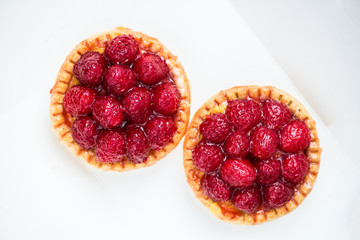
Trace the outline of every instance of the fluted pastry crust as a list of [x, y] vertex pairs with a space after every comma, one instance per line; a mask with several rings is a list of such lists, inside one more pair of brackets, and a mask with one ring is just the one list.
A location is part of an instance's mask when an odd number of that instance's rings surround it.
[[[56, 134], [61, 142], [65, 144], [74, 154], [82, 158], [88, 164], [96, 168], [104, 170], [123, 171], [127, 171], [153, 165], [172, 151], [178, 144], [186, 132], [189, 120], [191, 99], [189, 82], [185, 72], [181, 64], [177, 61], [177, 57], [172, 54], [161, 42], [154, 38], [139, 32], [134, 31], [128, 28], [118, 27], [116, 29], [91, 36], [80, 43], [72, 50], [61, 67], [56, 78], [56, 81], [51, 91], [50, 116], [51, 121]], [[94, 150], [85, 150], [73, 140], [71, 133], [71, 124], [75, 119], [63, 109], [63, 98], [67, 90], [72, 86], [78, 84], [73, 73], [73, 67], [75, 62], [84, 54], [89, 51], [95, 51], [104, 52], [107, 41], [111, 41], [114, 38], [124, 34], [133, 36], [139, 46], [140, 50], [154, 53], [162, 57], [166, 62], [169, 67], [171, 76], [181, 95], [181, 99], [179, 107], [174, 119], [177, 127], [177, 131], [173, 137], [171, 142], [158, 151], [151, 150], [146, 162], [138, 164], [133, 164], [126, 157], [124, 161], [115, 163], [99, 163], [96, 159]]]
[[[198, 199], [207, 207], [210, 209], [213, 214], [222, 220], [238, 224], [242, 224], [253, 225], [262, 223], [284, 215], [295, 209], [304, 199], [309, 194], [313, 187], [319, 171], [320, 159], [321, 151], [315, 122], [302, 104], [296, 99], [289, 94], [279, 89], [269, 86], [238, 86], [220, 92], [204, 103], [200, 109], [195, 113], [190, 124], [184, 141], [183, 150], [183, 160], [184, 168], [188, 183]], [[283, 206], [270, 210], [260, 210], [254, 213], [246, 213], [236, 209], [229, 201], [222, 203], [216, 203], [203, 193], [201, 187], [201, 180], [204, 173], [198, 170], [193, 163], [192, 156], [192, 151], [197, 145], [201, 139], [199, 128], [200, 124], [204, 121], [207, 115], [219, 112], [225, 112], [228, 101], [239, 99], [245, 99], [250, 98], [258, 100], [272, 99], [280, 102], [286, 105], [294, 116], [298, 119], [304, 121], [311, 131], [311, 142], [310, 146], [305, 153], [310, 161], [310, 168], [302, 183], [296, 188], [292, 199]]]

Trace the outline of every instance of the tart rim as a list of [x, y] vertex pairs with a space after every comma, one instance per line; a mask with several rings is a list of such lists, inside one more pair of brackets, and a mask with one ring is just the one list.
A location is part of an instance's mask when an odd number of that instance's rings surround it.
[[[103, 32], [90, 36], [75, 46], [73, 50], [68, 55], [62, 65], [57, 75], [55, 84], [51, 90], [50, 111], [50, 117], [53, 128], [60, 142], [67, 146], [75, 155], [83, 159], [84, 162], [95, 168], [103, 170], [121, 171], [128, 171], [153, 165], [168, 154], [178, 145], [185, 133], [189, 122], [191, 97], [189, 82], [184, 69], [181, 64], [177, 61], [177, 57], [170, 52], [160, 41], [143, 33], [122, 27], [118, 27], [112, 30]], [[132, 163], [125, 157], [124, 161], [113, 163], [103, 163], [96, 161], [95, 153], [95, 149], [86, 150], [73, 140], [71, 132], [71, 126], [68, 125], [69, 118], [71, 125], [75, 118], [71, 116], [64, 110], [62, 105], [64, 96], [67, 90], [71, 88], [74, 79], [73, 68], [75, 62], [84, 54], [89, 51], [98, 51], [100, 52], [105, 50], [106, 42], [111, 40], [116, 37], [124, 34], [133, 36], [139, 46], [140, 52], [143, 50], [157, 54], [165, 60], [169, 68], [171, 77], [180, 93], [180, 104], [174, 118], [177, 129], [171, 141], [158, 151], [150, 150], [147, 160], [143, 163], [137, 164]]]
[[[300, 205], [307, 195], [311, 192], [318, 174], [320, 162], [321, 151], [315, 122], [303, 105], [295, 98], [284, 91], [271, 86], [264, 86], [251, 85], [247, 86], [236, 86], [220, 92], [208, 100], [197, 110], [192, 119], [185, 137], [183, 147], [183, 161], [184, 169], [187, 181], [195, 195], [201, 202], [205, 206], [210, 209], [215, 216], [222, 220], [236, 224], [253, 225], [260, 224], [284, 215], [290, 212]], [[304, 121], [311, 132], [311, 142], [309, 147], [304, 152], [310, 161], [309, 171], [300, 185], [294, 188], [294, 194], [290, 200], [283, 206], [269, 210], [260, 210], [254, 213], [247, 213], [243, 212], [241, 216], [233, 214], [229, 211], [223, 210], [219, 204], [203, 193], [201, 186], [201, 179], [205, 174], [197, 169], [193, 163], [192, 158], [192, 151], [200, 141], [200, 134], [199, 127], [207, 115], [219, 112], [225, 112], [227, 102], [233, 100], [250, 98], [258, 100], [272, 99], [285, 104], [296, 119]], [[234, 211], [239, 211], [231, 204], [229, 199], [226, 203], [234, 208]]]

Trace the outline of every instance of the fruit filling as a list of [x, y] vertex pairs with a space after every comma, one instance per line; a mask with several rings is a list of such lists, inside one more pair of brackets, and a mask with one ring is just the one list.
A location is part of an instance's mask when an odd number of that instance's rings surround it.
[[309, 170], [309, 160], [305, 154], [306, 150], [310, 145], [311, 137], [310, 130], [304, 122], [296, 119], [285, 105], [275, 100], [264, 100], [258, 101], [248, 98], [248, 99], [229, 101], [223, 113], [217, 112], [207, 116], [199, 127], [201, 142], [192, 150], [193, 163], [198, 170], [204, 173], [201, 182], [202, 192], [216, 203], [227, 202], [240, 211], [247, 213], [254, 213], [258, 211], [269, 210], [285, 205], [293, 196], [296, 189], [302, 182]]
[[[165, 60], [158, 55], [140, 48], [135, 39], [129, 35], [123, 35], [106, 42], [103, 54], [96, 51], [90, 51], [83, 54], [73, 67], [73, 73], [76, 78], [73, 85], [65, 94], [63, 102], [64, 110], [73, 117], [71, 132], [74, 140], [84, 149], [94, 151], [97, 161], [105, 163], [114, 163], [128, 160], [135, 164], [145, 163], [151, 150], [160, 150], [171, 142], [177, 130], [175, 119], [181, 100], [181, 95], [169, 73], [169, 68]], [[203, 168], [215, 170], [205, 164]]]

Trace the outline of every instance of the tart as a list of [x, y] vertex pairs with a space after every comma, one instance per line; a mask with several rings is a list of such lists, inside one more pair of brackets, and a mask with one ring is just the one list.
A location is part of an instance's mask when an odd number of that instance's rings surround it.
[[216, 216], [222, 220], [233, 223], [253, 225], [262, 223], [284, 215], [295, 209], [311, 191], [317, 177], [319, 168], [321, 151], [315, 122], [302, 104], [288, 93], [271, 86], [239, 86], [220, 92], [206, 102], [195, 114], [190, 124], [183, 146], [183, 158], [184, 168], [188, 183], [198, 199]]
[[183, 68], [175, 56], [158, 40], [142, 33], [120, 27], [113, 30], [97, 34], [86, 39], [79, 44], [70, 52], [58, 73], [55, 84], [51, 90], [50, 116], [53, 127], [58, 138], [63, 143], [76, 155], [82, 158], [87, 164], [102, 170], [127, 171], [152, 165], [164, 157], [174, 149], [184, 135], [188, 125], [190, 110], [190, 89], [188, 80]]

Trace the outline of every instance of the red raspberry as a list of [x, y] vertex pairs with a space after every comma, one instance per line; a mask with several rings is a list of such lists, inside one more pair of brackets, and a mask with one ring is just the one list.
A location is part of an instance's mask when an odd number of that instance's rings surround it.
[[230, 199], [231, 195], [231, 193], [230, 186], [222, 180], [219, 176], [215, 175], [206, 174], [203, 178], [202, 180], [202, 184], [201, 184], [203, 191], [204, 194], [210, 197], [213, 201], [220, 202], [224, 202]]
[[161, 114], [165, 115], [169, 115], [174, 114], [177, 110], [180, 103], [180, 94], [178, 90], [174, 84], [170, 82], [165, 82], [158, 85], [152, 90], [153, 94], [153, 107], [155, 111]]
[[98, 52], [86, 52], [85, 54], [81, 56], [79, 60], [75, 63], [73, 68], [73, 72], [75, 76], [82, 84], [93, 87], [98, 86], [101, 82], [103, 73], [105, 72], [108, 65], [107, 61], [103, 55]]
[[118, 65], [113, 65], [106, 71], [105, 75], [104, 84], [107, 91], [117, 96], [119, 96], [125, 93], [126, 92], [135, 85], [136, 79], [135, 72], [130, 69], [130, 68]]
[[284, 127], [281, 132], [280, 145], [283, 150], [290, 153], [296, 153], [304, 150], [309, 147], [311, 140], [311, 134], [307, 126], [304, 122], [296, 120], [291, 122]]
[[296, 184], [302, 181], [309, 169], [309, 161], [307, 157], [306, 157], [304, 153], [297, 153], [299, 154], [295, 154], [289, 155], [284, 158], [283, 165], [283, 176], [286, 181], [293, 184]]
[[139, 53], [139, 49], [137, 44], [135, 40], [132, 36], [126, 35], [122, 35], [115, 38], [109, 42], [108, 43], [106, 47], [105, 52], [106, 57], [110, 60], [112, 64], [123, 64], [132, 62], [135, 60]]
[[97, 127], [98, 129], [98, 127], [91, 117], [81, 117], [74, 121], [71, 127], [71, 133], [73, 138], [82, 148], [86, 149], [90, 149], [94, 147], [95, 147], [98, 133]]
[[226, 182], [232, 186], [237, 187], [244, 187], [251, 186], [254, 182], [256, 178], [256, 173], [254, 168], [250, 162], [248, 160], [244, 159], [227, 159], [222, 166], [220, 171], [222, 179]]
[[151, 94], [147, 89], [140, 87], [136, 87], [126, 93], [122, 101], [123, 107], [128, 119], [132, 122], [135, 123], [143, 123], [149, 118], [151, 111]]
[[233, 203], [236, 208], [245, 212], [250, 213], [255, 212], [260, 206], [262, 202], [261, 193], [260, 189], [258, 187], [254, 186], [250, 186], [250, 187], [241, 188], [237, 189], [234, 191], [232, 199]]
[[157, 117], [150, 119], [146, 124], [144, 128], [146, 134], [151, 148], [155, 150], [159, 150], [166, 145], [171, 142], [172, 139], [177, 129], [176, 125], [173, 119], [171, 118], [160, 117]]
[[97, 161], [107, 163], [112, 163], [117, 162], [122, 160], [126, 152], [125, 147], [125, 137], [123, 133], [117, 131], [103, 130], [100, 134], [97, 141], [96, 153]]
[[264, 160], [270, 158], [276, 151], [279, 144], [279, 138], [278, 134], [274, 130], [264, 127], [258, 127], [252, 132], [251, 137], [251, 151], [253, 155], [254, 156], [260, 159]]
[[120, 126], [123, 121], [123, 112], [120, 101], [111, 96], [105, 96], [103, 97], [98, 97], [95, 101], [92, 107], [94, 119], [106, 128], [113, 128], [119, 126]]
[[290, 187], [282, 182], [276, 182], [270, 185], [264, 186], [263, 191], [263, 198], [264, 204], [266, 209], [270, 209], [277, 208], [283, 205], [289, 201], [292, 197], [294, 193], [294, 190]]
[[63, 106], [65, 110], [73, 116], [76, 117], [83, 116], [87, 115], [91, 113], [91, 107], [96, 97], [96, 93], [97, 92], [92, 89], [82, 86], [74, 86], [69, 90], [67, 91], [64, 97], [63, 102]]
[[141, 127], [133, 125], [131, 125], [126, 127], [126, 142], [127, 156], [130, 161], [136, 164], [145, 162], [147, 158], [149, 150], [149, 145], [145, 134], [141, 128]]
[[150, 53], [146, 53], [144, 54], [143, 54], [138, 58], [136, 60], [133, 68], [138, 74], [141, 82], [149, 85], [157, 83], [168, 75], [169, 71], [169, 69], [167, 65], [164, 60], [163, 60], [157, 55]]
[[207, 173], [211, 172], [217, 169], [221, 163], [225, 159], [225, 155], [224, 154], [219, 146], [202, 142], [196, 146], [192, 153], [193, 155], [193, 162], [196, 167], [201, 171]]
[[200, 132], [203, 137], [207, 140], [216, 143], [222, 143], [231, 132], [232, 130], [230, 122], [226, 118], [225, 114], [221, 113], [217, 113], [217, 114], [208, 115], [204, 121], [200, 124]]
[[272, 128], [277, 130], [281, 129], [284, 125], [288, 123], [291, 117], [291, 113], [287, 107], [283, 104], [274, 100], [267, 100], [263, 105], [262, 112], [263, 110], [263, 122], [267, 127]]
[[244, 157], [249, 153], [250, 147], [250, 141], [248, 136], [244, 132], [240, 131], [236, 131], [236, 132], [231, 133], [225, 142], [224, 147], [226, 151], [229, 155], [231, 157]]
[[256, 180], [258, 184], [265, 185], [270, 184], [275, 182], [281, 175], [281, 162], [277, 159], [274, 156], [273, 158], [266, 160], [257, 161], [253, 164], [257, 172], [257, 176]]
[[248, 130], [253, 127], [259, 122], [261, 114], [260, 107], [258, 103], [252, 100], [235, 100], [229, 102], [226, 111], [226, 116], [235, 127], [241, 130]]

